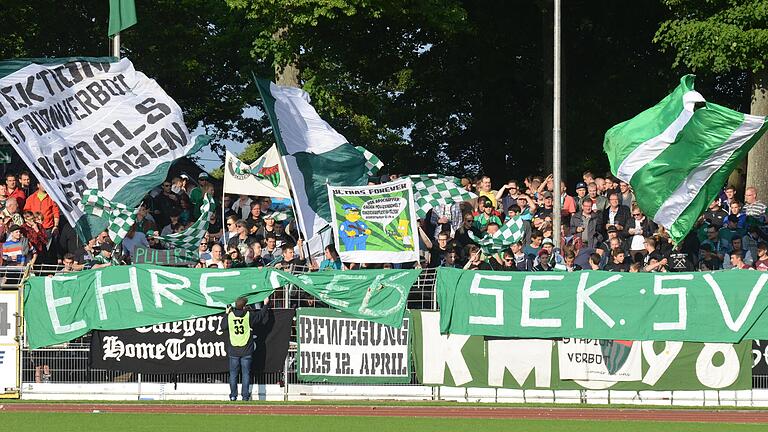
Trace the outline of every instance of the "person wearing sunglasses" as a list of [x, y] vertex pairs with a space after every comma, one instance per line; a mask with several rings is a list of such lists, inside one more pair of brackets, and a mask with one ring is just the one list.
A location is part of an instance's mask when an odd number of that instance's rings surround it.
[[645, 216], [638, 206], [634, 204], [631, 209], [631, 214], [632, 218], [628, 224], [627, 232], [630, 236], [628, 240], [629, 241], [630, 257], [633, 262], [642, 261], [646, 254], [646, 249], [644, 243], [646, 237], [651, 237], [658, 227], [654, 222]]

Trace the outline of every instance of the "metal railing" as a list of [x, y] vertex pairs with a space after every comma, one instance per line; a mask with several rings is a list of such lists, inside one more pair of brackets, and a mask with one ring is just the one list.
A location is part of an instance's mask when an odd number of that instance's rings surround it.
[[[191, 373], [151, 374], [94, 369], [89, 366], [90, 334], [65, 344], [36, 350], [22, 349], [22, 383], [41, 382], [40, 366], [46, 365], [50, 371], [50, 382], [61, 383], [222, 383], [228, 383], [228, 373]], [[415, 310], [438, 310], [435, 293], [436, 278], [437, 273], [436, 269], [428, 268], [422, 270], [408, 297], [407, 308]], [[290, 385], [299, 385], [323, 386], [324, 382], [299, 381], [296, 369], [296, 343], [292, 342], [283, 371], [277, 372], [255, 374], [253, 382], [257, 384], [277, 384], [283, 387], [287, 398]], [[273, 308], [293, 308], [301, 306], [327, 307], [296, 286], [291, 285], [278, 289], [273, 296]], [[56, 273], [62, 270], [61, 266], [41, 265], [34, 265], [31, 270], [34, 275], [42, 276]], [[768, 389], [768, 376], [755, 375], [752, 380], [754, 389]], [[410, 383], [404, 384], [376, 384], [376, 386], [422, 386], [416, 379], [414, 368], [412, 368]], [[308, 268], [292, 268], [293, 273], [297, 274], [310, 271]], [[291, 340], [296, 342], [296, 325], [292, 330]], [[345, 384], [345, 386], [369, 386], [372, 384]], [[435, 398], [440, 398], [439, 392], [435, 392]]]

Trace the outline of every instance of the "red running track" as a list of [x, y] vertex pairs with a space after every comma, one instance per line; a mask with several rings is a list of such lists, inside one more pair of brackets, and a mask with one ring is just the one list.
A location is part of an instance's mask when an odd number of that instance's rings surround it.
[[343, 406], [321, 405], [203, 404], [174, 405], [170, 404], [105, 404], [53, 403], [22, 403], [0, 404], [0, 412], [28, 412], [121, 413], [214, 414], [291, 415], [354, 416], [387, 416], [410, 417], [522, 419], [639, 421], [746, 423], [768, 423], [768, 411], [746, 410], [732, 410], [636, 409], [584, 408], [551, 408], [444, 406]]

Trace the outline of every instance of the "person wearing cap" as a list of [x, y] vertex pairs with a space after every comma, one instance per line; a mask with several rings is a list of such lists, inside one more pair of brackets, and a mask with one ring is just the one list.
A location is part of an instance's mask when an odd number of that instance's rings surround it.
[[619, 181], [619, 188], [618, 186], [619, 193], [619, 197], [621, 204], [627, 207], [631, 208], [635, 201], [635, 197], [628, 183], [623, 181]]
[[577, 212], [581, 211], [582, 207], [582, 203], [587, 197], [587, 185], [584, 181], [576, 183], [575, 190], [576, 195], [575, 200], [577, 208]]
[[[549, 262], [549, 267], [554, 267], [558, 265], [564, 264], [564, 259], [560, 254], [560, 250], [554, 248], [554, 241], [550, 238], [544, 238], [542, 241], [541, 248], [539, 251], [539, 257], [541, 251], [546, 251]], [[533, 264], [537, 264], [536, 260]]]
[[8, 228], [8, 236], [6, 240], [2, 245], [2, 250], [0, 253], [2, 256], [2, 265], [7, 266], [22, 266], [35, 257], [36, 253], [34, 248], [22, 234], [21, 226], [14, 224]]
[[[278, 236], [276, 226], [279, 225], [276, 221], [277, 212], [270, 212], [262, 216], [263, 224], [259, 225], [251, 221], [252, 231], [252, 235], [259, 241], [263, 241], [268, 234], [272, 234], [277, 238]], [[280, 235], [278, 240], [283, 241], [283, 235]]]
[[190, 178], [187, 174], [182, 174], [179, 176], [173, 178], [172, 182], [171, 191], [179, 196], [179, 199], [183, 195], [188, 195], [189, 182]]
[[712, 203], [711, 202], [708, 209], [702, 216], [704, 224], [717, 227], [718, 229], [722, 227], [726, 224], [726, 220], [729, 216], [727, 212], [721, 208], [720, 198], [715, 198]]
[[198, 186], [192, 189], [189, 194], [190, 200], [192, 205], [191, 212], [191, 220], [197, 220], [200, 215], [200, 209], [203, 203], [203, 198], [207, 190], [209, 182], [209, 175], [205, 172], [201, 172], [198, 176]]
[[533, 266], [532, 271], [553, 271], [553, 267], [550, 264], [550, 252], [546, 249], [542, 248], [537, 255], [537, 263]]
[[602, 257], [609, 257], [612, 250], [618, 247], [625, 251], [626, 254], [628, 251], [625, 242], [619, 235], [619, 233], [616, 227], [609, 227], [606, 231], [606, 238], [599, 246], [599, 248], [602, 252]]
[[495, 206], [491, 200], [484, 196], [478, 197], [478, 204], [482, 206], [480, 213], [474, 218], [474, 227], [481, 232], [486, 232], [488, 224], [492, 222], [501, 225], [501, 221], [499, 217], [493, 214]]
[[111, 243], [103, 243], [100, 247], [99, 253], [95, 255], [92, 259], [85, 267], [92, 269], [96, 269], [111, 266], [112, 264], [113, 247]]

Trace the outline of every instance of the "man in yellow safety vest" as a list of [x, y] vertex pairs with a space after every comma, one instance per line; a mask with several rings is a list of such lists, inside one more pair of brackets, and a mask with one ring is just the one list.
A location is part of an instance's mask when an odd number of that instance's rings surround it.
[[234, 402], [237, 398], [237, 381], [242, 371], [242, 400], [247, 401], [251, 398], [250, 388], [252, 356], [254, 349], [254, 344], [252, 333], [254, 327], [267, 323], [269, 298], [265, 298], [262, 309], [254, 310], [247, 306], [247, 300], [244, 296], [236, 300], [234, 308], [228, 307], [225, 314], [226, 327], [223, 329], [227, 347], [227, 352], [229, 359], [229, 370], [230, 400]]

